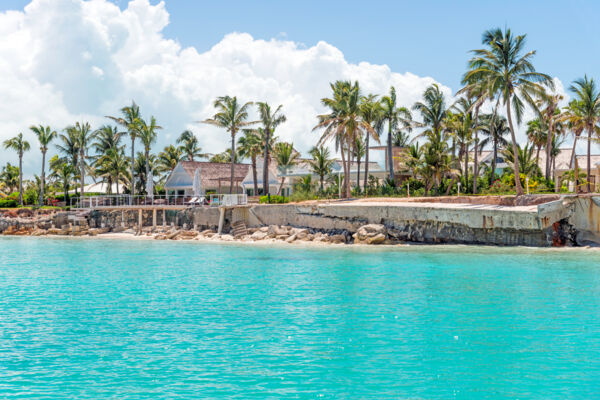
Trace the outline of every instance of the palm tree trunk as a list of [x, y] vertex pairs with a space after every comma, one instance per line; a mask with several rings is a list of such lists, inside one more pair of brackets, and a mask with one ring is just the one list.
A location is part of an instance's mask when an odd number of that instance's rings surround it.
[[234, 172], [235, 152], [235, 131], [232, 131], [231, 136], [231, 158], [230, 179], [230, 189], [229, 193], [233, 195], [234, 177]]
[[536, 153], [536, 164], [539, 168], [539, 154], [541, 150], [541, 146], [537, 146]]
[[[338, 182], [338, 185], [342, 185], [343, 184], [345, 188], [345, 183], [347, 179], [347, 167], [345, 159], [345, 155], [343, 147], [343, 144], [341, 147], [342, 167], [343, 165], [344, 175], [344, 181], [340, 182]], [[345, 195], [345, 189], [344, 191], [344, 197]], [[340, 193], [342, 192], [340, 189]]]
[[265, 128], [265, 144], [264, 149], [263, 172], [263, 195], [268, 195], [269, 193], [269, 150], [270, 130]]
[[495, 173], [496, 167], [497, 153], [498, 147], [497, 142], [498, 141], [494, 140], [493, 145], [493, 159], [491, 165], [490, 184], [491, 185], [495, 180]]
[[478, 140], [478, 124], [479, 110], [480, 104], [478, 104], [475, 109], [475, 114], [474, 118], [475, 128], [474, 133], [475, 137], [474, 154], [474, 169], [473, 194], [476, 194], [478, 190], [477, 185], [477, 179], [479, 175], [478, 164], [479, 138]]
[[324, 191], [324, 175], [320, 175], [320, 183], [321, 193], [325, 192]]
[[131, 196], [131, 200], [130, 204], [132, 204], [133, 198], [135, 195], [135, 178], [134, 169], [135, 157], [134, 148], [135, 140], [135, 136], [132, 136], [131, 151], [130, 169], [131, 175], [131, 188], [130, 192], [132, 197]]
[[512, 121], [510, 106], [510, 97], [508, 97], [506, 102], [507, 112], [507, 117], [511, 134], [512, 141], [512, 145], [514, 157], [513, 168], [515, 176], [515, 183], [516, 195], [520, 196], [524, 194], [523, 189], [520, 182], [519, 168], [518, 151], [515, 132]]
[[84, 193], [84, 173], [85, 175], [84, 167], [85, 161], [83, 152], [81, 153], [80, 154], [80, 172], [81, 192], [81, 196], [83, 199]]
[[257, 172], [256, 157], [254, 154], [251, 158], [253, 175], [253, 182], [254, 196], [258, 196], [258, 191], [257, 176]]
[[468, 150], [468, 144], [465, 143], [465, 147], [464, 152], [465, 158], [464, 162], [465, 174], [464, 173], [465, 179], [465, 193], [467, 192], [468, 188], [468, 177], [469, 179], [468, 166], [469, 157]]
[[360, 170], [361, 158], [359, 153], [357, 156], [357, 188], [360, 193]]
[[368, 132], [367, 132], [366, 136], [365, 157], [365, 170], [364, 183], [363, 187], [365, 194], [367, 190], [368, 178], [369, 157], [369, 142], [370, 136]]
[[591, 146], [593, 127], [589, 127], [588, 129], [588, 133], [587, 154], [587, 172], [586, 170], [587, 178], [587, 190], [589, 194], [591, 191], [591, 182], [590, 184], [591, 176]]
[[43, 205], [44, 194], [45, 172], [45, 161], [46, 151], [42, 151], [42, 167], [41, 176], [40, 189], [39, 206], [42, 207]]
[[389, 125], [388, 134], [387, 153], [389, 174], [389, 178], [392, 182], [394, 179], [394, 166], [393, 161], [392, 140], [392, 123], [391, 118], [388, 122]]
[[553, 136], [553, 119], [551, 116], [550, 119], [548, 126], [548, 130], [546, 146], [546, 157], [545, 176], [546, 180], [550, 180], [551, 159], [551, 155]]
[[285, 182], [285, 178], [286, 180], [285, 176], [283, 176], [280, 185], [278, 189], [277, 195], [280, 195], [284, 184]]
[[22, 165], [23, 153], [21, 150], [19, 153], [19, 202], [20, 206], [23, 206], [23, 186], [22, 179], [23, 175], [22, 170], [23, 172]]
[[352, 154], [352, 149], [350, 145], [348, 147], [348, 155], [347, 160], [348, 166], [347, 168], [348, 174], [347, 178], [345, 182], [345, 197], [350, 199], [351, 195], [351, 174]]

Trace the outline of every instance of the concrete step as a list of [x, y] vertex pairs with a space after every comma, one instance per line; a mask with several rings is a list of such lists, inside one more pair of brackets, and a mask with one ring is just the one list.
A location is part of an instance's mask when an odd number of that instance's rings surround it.
[[234, 237], [240, 237], [245, 236], [248, 234], [246, 226], [244, 222], [242, 221], [237, 221], [232, 224], [233, 234]]

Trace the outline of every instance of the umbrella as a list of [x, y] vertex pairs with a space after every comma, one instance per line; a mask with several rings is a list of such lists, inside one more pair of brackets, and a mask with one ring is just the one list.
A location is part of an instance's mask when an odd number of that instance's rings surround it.
[[202, 194], [202, 189], [200, 175], [200, 168], [197, 168], [195, 172], [193, 183], [193, 187], [194, 195], [199, 198]]

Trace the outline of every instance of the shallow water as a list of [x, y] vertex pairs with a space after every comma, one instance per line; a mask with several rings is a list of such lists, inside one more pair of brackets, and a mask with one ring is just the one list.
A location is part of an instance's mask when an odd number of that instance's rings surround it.
[[487, 398], [595, 398], [600, 392], [600, 252], [457, 246], [381, 249], [265, 247], [172, 242], [29, 238], [0, 238], [0, 398], [138, 399], [143, 398], [365, 398], [458, 399]]

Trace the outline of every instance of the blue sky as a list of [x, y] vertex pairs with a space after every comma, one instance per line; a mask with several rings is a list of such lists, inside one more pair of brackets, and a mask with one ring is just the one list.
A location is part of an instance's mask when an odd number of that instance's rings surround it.
[[[233, 32], [247, 32], [260, 39], [283, 38], [311, 46], [322, 40], [339, 48], [350, 62], [366, 61], [378, 64], [387, 64], [395, 72], [412, 72], [421, 76], [430, 76], [454, 89], [458, 87], [471, 49], [479, 47], [482, 32], [492, 27], [507, 26], [517, 33], [527, 33], [529, 48], [538, 50], [535, 63], [538, 70], [558, 77], [567, 86], [573, 80], [586, 74], [600, 77], [600, 31], [596, 25], [596, 16], [600, 15], [600, 2], [575, 0], [569, 1], [521, 1], [509, 0], [501, 2], [481, 1], [386, 1], [379, 0], [361, 1], [352, 0], [332, 1], [215, 1], [165, 0], [170, 16], [170, 23], [164, 31], [165, 36], [176, 39], [184, 46], [194, 46], [200, 51], [208, 50], [227, 34]], [[2, 0], [0, 10], [22, 9], [29, 0]], [[127, 6], [127, 0], [114, 0], [122, 9]]]
[[[597, 28], [594, 15], [600, 15], [600, 1], [503, 1], [502, 3], [489, 1], [358, 1], [354, 0], [336, 1], [207, 1], [165, 0], [170, 16], [170, 25], [164, 30], [165, 36], [176, 39], [184, 46], [195, 46], [199, 51], [208, 50], [229, 32], [247, 32], [260, 39], [283, 38], [311, 46], [322, 40], [339, 48], [350, 62], [366, 61], [378, 64], [387, 64], [396, 72], [412, 72], [422, 76], [429, 76], [454, 88], [458, 87], [468, 56], [469, 50], [480, 46], [481, 32], [495, 26], [507, 26], [517, 33], [527, 33], [529, 47], [538, 51], [535, 64], [539, 70], [560, 78], [565, 85], [584, 74], [597, 75], [600, 62], [600, 32]], [[0, 10], [21, 9], [27, 4], [28, 0], [2, 0]], [[127, 0], [115, 0], [123, 8], [127, 6]]]
[[[212, 100], [224, 94], [235, 95], [245, 101], [267, 101], [272, 104], [282, 104], [289, 121], [276, 132], [281, 140], [290, 141], [303, 153], [313, 146], [319, 133], [312, 131], [318, 114], [324, 111], [319, 99], [329, 95], [329, 82], [339, 79], [358, 79], [364, 92], [384, 94], [394, 85], [401, 105], [409, 107], [419, 100], [426, 87], [437, 81], [448, 96], [456, 92], [470, 56], [469, 50], [481, 47], [481, 35], [486, 29], [509, 26], [515, 33], [528, 33], [527, 48], [538, 50], [534, 63], [537, 69], [559, 79], [562, 84], [559, 91], [567, 92], [571, 81], [587, 74], [600, 79], [600, 35], [595, 27], [595, 16], [600, 15], [600, 2], [514, 1], [494, 2], [472, 1], [312, 1], [210, 1], [166, 0], [163, 7], [158, 0], [92, 0], [1, 0], [0, 5], [0, 104], [0, 141], [22, 131], [33, 144], [35, 139], [29, 129], [32, 124], [48, 124], [59, 132], [76, 121], [90, 121], [94, 127], [107, 123], [106, 115], [114, 115], [133, 99], [140, 105], [144, 118], [155, 116], [163, 128], [153, 151], [158, 153], [185, 129], [193, 129], [205, 151], [211, 153], [222, 152], [228, 145], [228, 137], [216, 128], [196, 123], [214, 114]], [[39, 170], [39, 159], [31, 157], [25, 166], [26, 171]], [[16, 163], [16, 155], [0, 149], [0, 158]], [[519, 142], [525, 141], [525, 123], [516, 132]]]

